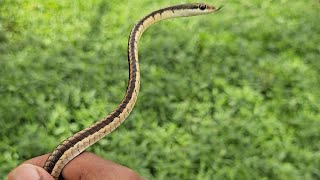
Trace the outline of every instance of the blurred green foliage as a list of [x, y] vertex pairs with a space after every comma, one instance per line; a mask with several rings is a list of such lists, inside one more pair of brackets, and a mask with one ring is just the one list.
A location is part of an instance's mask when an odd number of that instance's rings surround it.
[[[140, 53], [142, 85], [137, 104], [127, 121], [114, 132], [89, 149], [96, 154], [131, 168], [143, 176], [152, 179], [320, 179], [320, 22], [320, 5], [318, 0], [301, 1], [297, 0], [247, 0], [239, 1], [232, 0], [223, 2], [224, 7], [219, 13], [204, 16], [176, 19], [159, 23], [148, 30], [141, 40]], [[116, 1], [94, 0], [82, 1], [0, 0], [0, 178], [4, 178], [9, 171], [24, 160], [49, 152], [65, 138], [101, 118], [116, 107], [125, 92], [127, 77], [126, 47], [128, 34], [136, 21], [147, 13], [164, 6], [182, 3], [178, 0], [162, 1]]]

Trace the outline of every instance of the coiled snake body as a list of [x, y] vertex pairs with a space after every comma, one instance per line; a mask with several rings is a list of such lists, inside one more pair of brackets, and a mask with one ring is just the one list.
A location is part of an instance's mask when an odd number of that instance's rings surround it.
[[140, 72], [138, 60], [138, 42], [143, 32], [151, 25], [161, 20], [176, 17], [200, 15], [210, 13], [221, 9], [202, 3], [198, 3], [194, 4], [185, 4], [168, 7], [154, 11], [143, 18], [134, 26], [130, 34], [128, 44], [129, 79], [127, 89], [124, 97], [121, 102], [115, 110], [101, 120], [95, 123], [88, 128], [82, 130], [65, 140], [59, 145], [55, 149], [48, 158], [43, 168], [52, 175], [56, 179], [58, 179], [65, 165], [90, 146], [108, 134], [119, 126], [128, 116], [136, 102], [140, 86]]

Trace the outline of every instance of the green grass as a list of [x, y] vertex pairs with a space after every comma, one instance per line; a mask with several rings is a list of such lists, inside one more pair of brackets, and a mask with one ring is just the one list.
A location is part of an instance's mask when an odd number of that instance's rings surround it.
[[[144, 35], [140, 43], [141, 81], [142, 85], [137, 104], [129, 118], [114, 132], [89, 149], [100, 156], [131, 168], [143, 176], [152, 179], [316, 179], [320, 179], [320, 25], [320, 3], [316, 0], [303, 1], [295, 0], [267, 1], [249, 0], [239, 1], [231, 0], [226, 2], [220, 13], [204, 16], [176, 19], [159, 23], [149, 29]], [[182, 2], [177, 0], [164, 1], [138, 0], [120, 2], [114, 0], [68, 1], [40, 0], [10, 1], [0, 0], [0, 178], [4, 178], [9, 171], [24, 160], [49, 152], [65, 138], [106, 115], [119, 103], [125, 91], [127, 80], [127, 38], [131, 28], [138, 19], [155, 9]]]

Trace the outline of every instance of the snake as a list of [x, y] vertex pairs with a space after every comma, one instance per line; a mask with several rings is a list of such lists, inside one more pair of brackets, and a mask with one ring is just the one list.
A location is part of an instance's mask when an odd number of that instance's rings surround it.
[[181, 4], [167, 7], [156, 10], [143, 17], [142, 19], [135, 24], [130, 33], [128, 43], [128, 52], [129, 78], [125, 94], [119, 105], [110, 113], [105, 117], [91, 125], [91, 126], [76, 133], [59, 144], [52, 152], [47, 159], [43, 167], [54, 179], [64, 178], [61, 175], [63, 168], [73, 159], [83, 152], [87, 148], [95, 143], [117, 128], [129, 115], [135, 105], [138, 95], [140, 87], [140, 71], [138, 57], [138, 43], [144, 31], [151, 25], [159, 21], [171, 18], [201, 15], [218, 11], [223, 6], [217, 7], [204, 3], [190, 3], [188, 4]]

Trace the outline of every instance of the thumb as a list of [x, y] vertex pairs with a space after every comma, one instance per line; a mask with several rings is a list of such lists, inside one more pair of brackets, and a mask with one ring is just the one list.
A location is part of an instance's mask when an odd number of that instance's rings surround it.
[[54, 180], [52, 176], [46, 171], [42, 168], [41, 167], [30, 164], [22, 164], [10, 172], [8, 176], [8, 180]]

